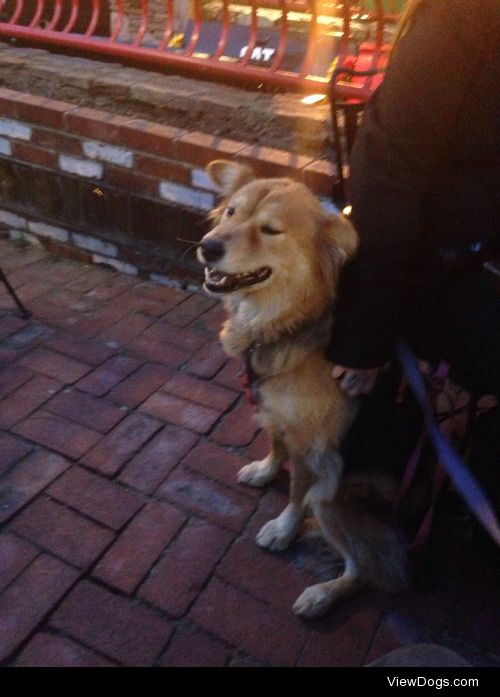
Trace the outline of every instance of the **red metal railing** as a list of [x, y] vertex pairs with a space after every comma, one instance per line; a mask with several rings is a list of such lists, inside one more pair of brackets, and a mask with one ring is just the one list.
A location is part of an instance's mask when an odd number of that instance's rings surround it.
[[[208, 77], [302, 91], [325, 93], [332, 68], [355, 59], [362, 44], [363, 70], [379, 69], [387, 53], [387, 29], [397, 16], [393, 0], [373, 0], [369, 11], [364, 2], [325, 0], [244, 0], [236, 4], [225, 0], [193, 0], [191, 16], [185, 30], [184, 45], [172, 43], [179, 32], [175, 25], [175, 3], [185, 3], [189, 0], [163, 0], [160, 11], [157, 0], [31, 0], [0, 0], [0, 37], [10, 37], [55, 48], [62, 47], [170, 68]], [[365, 100], [374, 88], [373, 76], [338, 83], [337, 90], [343, 97]]]

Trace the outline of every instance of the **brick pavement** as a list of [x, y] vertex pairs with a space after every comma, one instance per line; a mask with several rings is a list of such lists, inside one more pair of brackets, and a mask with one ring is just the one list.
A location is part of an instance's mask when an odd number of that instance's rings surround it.
[[262, 493], [237, 485], [236, 472], [241, 465], [263, 454], [266, 445], [239, 390], [237, 362], [225, 359], [215, 337], [222, 317], [220, 308], [201, 294], [185, 292], [72, 261], [51, 258], [39, 248], [24, 248], [0, 239], [0, 263], [35, 313], [30, 321], [19, 320], [3, 287], [0, 291], [0, 658], [1, 666], [360, 666], [399, 646], [430, 640], [452, 647], [477, 666], [500, 666], [499, 596], [495, 583], [458, 521], [444, 520], [436, 535], [438, 586], [429, 593], [414, 588], [391, 598], [370, 591], [344, 603], [320, 621], [306, 622], [293, 617], [290, 605], [304, 586], [338, 571], [338, 560], [310, 530], [285, 553], [271, 554], [257, 548], [253, 540], [258, 527], [285, 506], [287, 473]]

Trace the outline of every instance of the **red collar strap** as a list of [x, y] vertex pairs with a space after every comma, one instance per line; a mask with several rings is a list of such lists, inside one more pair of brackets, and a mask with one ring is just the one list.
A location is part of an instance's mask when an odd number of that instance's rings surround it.
[[258, 389], [259, 376], [254, 369], [252, 363], [252, 354], [259, 348], [260, 344], [254, 341], [246, 352], [244, 357], [245, 367], [244, 371], [240, 375], [242, 387], [248, 402], [253, 406], [258, 407], [260, 402], [259, 398]]

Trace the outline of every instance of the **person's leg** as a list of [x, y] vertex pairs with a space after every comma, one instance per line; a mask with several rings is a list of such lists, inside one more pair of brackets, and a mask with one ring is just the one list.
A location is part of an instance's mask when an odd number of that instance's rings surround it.
[[422, 414], [411, 393], [407, 390], [402, 401], [398, 403], [398, 392], [401, 382], [401, 374], [398, 366], [394, 365], [378, 377], [374, 392], [360, 398], [360, 408], [357, 416], [341, 445], [341, 451], [345, 461], [345, 469], [350, 472], [367, 469], [391, 474], [399, 478], [420, 434], [422, 427]]
[[[500, 294], [478, 268], [465, 273], [451, 288], [442, 326], [441, 341], [442, 353], [450, 363], [452, 370], [451, 377], [477, 395], [488, 394], [496, 396], [497, 406], [476, 418], [472, 431], [472, 440], [468, 464], [489, 498], [498, 518], [500, 518], [500, 304]], [[494, 568], [500, 579], [500, 550], [478, 523], [474, 522], [477, 544], [482, 549], [490, 567]]]
[[480, 268], [466, 271], [451, 285], [443, 315], [439, 340], [441, 355], [449, 362], [452, 369], [452, 377], [466, 388], [479, 394], [500, 394], [500, 295], [489, 283]]
[[[469, 466], [486, 492], [499, 520], [500, 520], [500, 405], [478, 417], [474, 428], [472, 446], [469, 461]], [[500, 580], [500, 549], [479, 524], [474, 521], [475, 540], [478, 547], [491, 570], [495, 573], [496, 577]]]

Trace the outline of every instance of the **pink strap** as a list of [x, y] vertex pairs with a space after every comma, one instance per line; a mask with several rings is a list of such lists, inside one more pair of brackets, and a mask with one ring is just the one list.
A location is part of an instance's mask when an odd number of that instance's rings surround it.
[[[410, 549], [419, 549], [427, 540], [431, 530], [438, 496], [447, 481], [446, 471], [437, 463], [433, 479], [431, 502], [429, 507], [412, 542], [409, 546]], [[427, 430], [424, 426], [415, 447], [411, 454], [406, 466], [396, 499], [395, 512], [399, 512], [414, 480], [417, 468], [421, 458], [424, 445], [427, 440]], [[443, 387], [444, 382], [449, 371], [449, 365], [441, 360], [432, 378], [428, 398], [429, 405], [434, 409], [439, 393]]]

